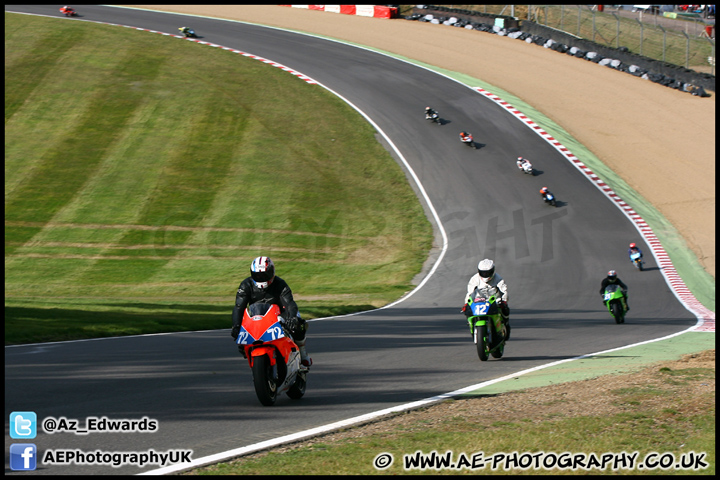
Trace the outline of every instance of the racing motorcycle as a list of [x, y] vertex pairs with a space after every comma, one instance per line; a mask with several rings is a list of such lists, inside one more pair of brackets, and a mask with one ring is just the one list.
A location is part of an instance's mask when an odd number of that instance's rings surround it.
[[464, 136], [461, 132], [460, 137], [460, 141], [465, 144], [469, 146], [471, 148], [475, 149], [475, 143], [474, 145], [472, 134], [468, 133]]
[[516, 163], [519, 170], [523, 171], [525, 174], [534, 175], [534, 173], [532, 165], [529, 161], [521, 162], [523, 161], [517, 161]]
[[489, 295], [480, 288], [476, 288], [468, 300], [467, 307], [471, 313], [468, 319], [471, 334], [476, 347], [478, 356], [481, 361], [487, 361], [490, 354], [493, 358], [501, 358], [504, 352], [505, 341], [509, 338], [510, 331], [509, 326], [503, 322], [498, 303], [499, 299], [493, 295]]
[[556, 200], [554, 196], [551, 192], [547, 192], [544, 196], [544, 202], [554, 207], [557, 207], [556, 202]]
[[276, 402], [278, 394], [285, 393], [292, 399], [299, 399], [305, 394], [307, 367], [302, 366], [299, 348], [290, 335], [278, 305], [263, 303], [254, 303], [245, 310], [239, 334], [235, 343], [243, 347], [252, 372], [254, 387], [259, 401], [266, 406], [272, 406]]
[[438, 113], [436, 112], [432, 114], [426, 114], [425, 118], [430, 121], [439, 125], [442, 125], [441, 120]]
[[635, 267], [641, 271], [643, 270], [643, 261], [640, 253], [639, 252], [635, 252], [630, 255], [630, 258], [633, 263]]
[[187, 28], [189, 29], [183, 30], [183, 27], [180, 27], [179, 29], [182, 34], [187, 38], [198, 38], [193, 29]]
[[603, 297], [603, 300], [607, 307], [609, 312], [618, 324], [624, 323], [624, 318], [626, 311], [622, 300], [623, 296], [623, 292], [620, 286], [616, 284], [609, 284], [605, 289]]
[[63, 7], [58, 10], [67, 17], [76, 16], [77, 16], [77, 12], [72, 8], [68, 7]]

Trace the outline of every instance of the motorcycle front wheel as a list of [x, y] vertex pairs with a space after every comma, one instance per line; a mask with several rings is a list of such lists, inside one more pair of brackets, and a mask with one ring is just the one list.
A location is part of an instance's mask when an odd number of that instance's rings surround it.
[[267, 355], [263, 355], [254, 359], [252, 370], [253, 381], [257, 397], [264, 406], [273, 406], [277, 398], [277, 384], [273, 374], [273, 368]]
[[481, 361], [488, 361], [488, 349], [489, 351], [487, 326], [482, 325], [480, 326], [476, 326], [474, 331], [476, 347], [478, 356]]
[[620, 324], [624, 322], [622, 307], [619, 302], [615, 301], [611, 306], [611, 309], [613, 317], [614, 317], [617, 324]]

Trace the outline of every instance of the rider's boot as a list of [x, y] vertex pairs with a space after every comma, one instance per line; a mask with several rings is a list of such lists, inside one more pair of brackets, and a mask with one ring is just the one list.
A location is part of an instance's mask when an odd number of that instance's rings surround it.
[[299, 348], [301, 357], [301, 363], [304, 367], [309, 368], [312, 364], [312, 359], [308, 356], [305, 345], [307, 339], [304, 339], [296, 342]]
[[500, 310], [501, 316], [502, 321], [506, 328], [506, 335], [505, 340], [507, 341], [510, 336], [510, 328], [509, 319], [510, 311], [509, 307], [506, 302], [502, 302]]

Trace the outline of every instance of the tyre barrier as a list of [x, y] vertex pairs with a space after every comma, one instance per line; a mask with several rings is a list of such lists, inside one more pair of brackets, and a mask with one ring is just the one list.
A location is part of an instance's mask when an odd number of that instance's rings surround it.
[[707, 90], [715, 92], [715, 76], [690, 70], [684, 67], [638, 55], [630, 51], [625, 47], [613, 48], [529, 21], [520, 21], [513, 17], [490, 14], [446, 7], [426, 6], [418, 6], [404, 19], [437, 24], [441, 24], [505, 36], [531, 43], [627, 73], [656, 83], [701, 97], [711, 97]]

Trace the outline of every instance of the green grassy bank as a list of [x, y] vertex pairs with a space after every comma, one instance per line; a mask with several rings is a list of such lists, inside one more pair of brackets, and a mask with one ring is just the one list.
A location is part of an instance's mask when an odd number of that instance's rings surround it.
[[432, 243], [432, 229], [401, 168], [375, 139], [373, 129], [354, 110], [321, 87], [307, 83], [279, 69], [237, 54], [165, 36], [113, 26], [5, 13], [5, 344], [184, 330], [228, 328], [237, 284], [248, 275], [251, 258], [266, 254], [275, 260], [278, 275], [290, 283], [305, 318], [342, 314], [382, 306], [412, 289], [411, 280], [420, 270]]
[[[708, 367], [708, 363], [679, 362], [648, 366], [620, 376], [602, 376], [588, 380], [508, 392], [500, 396], [479, 394], [450, 400], [416, 411], [403, 413], [377, 423], [351, 428], [346, 431], [189, 471], [188, 475], [261, 475], [269, 473], [283, 475], [487, 475], [715, 475], [715, 369]], [[701, 354], [714, 362], [714, 349]]]

